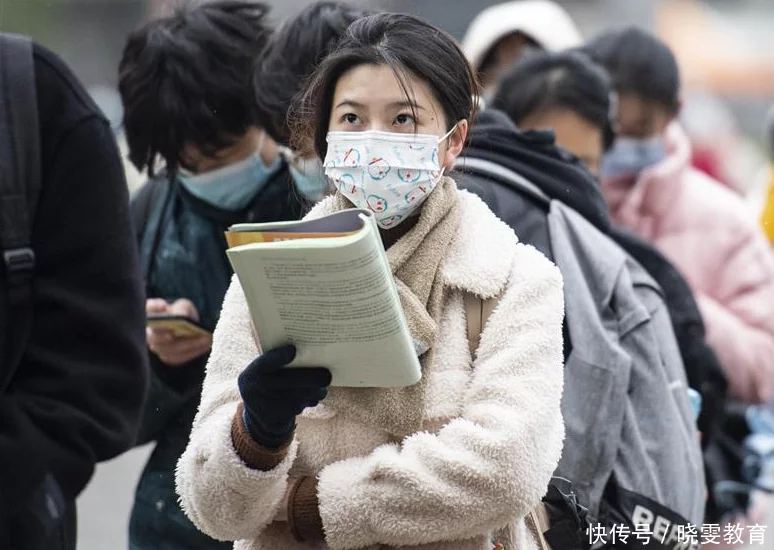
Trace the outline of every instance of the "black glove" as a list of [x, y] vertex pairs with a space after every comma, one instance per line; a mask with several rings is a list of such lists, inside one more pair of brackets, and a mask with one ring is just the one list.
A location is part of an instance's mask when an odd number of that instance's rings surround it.
[[269, 449], [278, 449], [291, 439], [295, 426], [295, 418], [306, 408], [315, 406], [326, 397], [332, 377], [328, 369], [319, 367], [309, 368], [284, 368], [295, 359], [296, 349], [292, 344], [268, 351], [253, 361], [239, 376], [238, 385], [244, 404], [244, 425], [255, 442]]

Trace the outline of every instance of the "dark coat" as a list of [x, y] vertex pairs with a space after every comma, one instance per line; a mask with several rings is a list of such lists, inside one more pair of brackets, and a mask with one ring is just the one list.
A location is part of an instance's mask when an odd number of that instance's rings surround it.
[[[237, 223], [266, 222], [299, 219], [303, 206], [296, 197], [287, 168], [284, 164], [282, 169], [262, 188], [246, 209], [234, 212], [217, 209], [193, 196], [177, 183], [171, 184], [164, 175], [146, 184], [133, 198], [132, 205], [148, 297], [157, 297], [171, 301], [181, 298], [189, 298], [196, 305], [203, 326], [212, 332], [217, 324], [222, 302], [233, 273], [225, 253], [227, 246], [223, 232], [231, 225]], [[174, 472], [178, 459], [185, 449], [197, 409], [208, 355], [201, 357], [174, 369], [166, 367], [154, 354], [149, 353], [151, 368], [150, 392], [137, 444], [156, 442], [155, 447], [138, 484], [130, 525], [130, 550], [191, 550], [230, 549], [232, 544], [215, 541], [197, 530], [180, 508], [175, 490]]]
[[[147, 384], [147, 355], [145, 346], [143, 289], [127, 206], [128, 194], [121, 162], [110, 126], [65, 64], [52, 53], [36, 45], [34, 59], [41, 144], [42, 188], [33, 223], [32, 246], [36, 254], [36, 269], [33, 280], [33, 325], [23, 356], [6, 392], [0, 395], [0, 548], [33, 549], [46, 530], [39, 525], [42, 510], [51, 510], [49, 497], [60, 490], [67, 509], [53, 536], [39, 545], [47, 550], [75, 550], [75, 499], [87, 484], [97, 462], [115, 457], [131, 446], [135, 436]], [[12, 323], [5, 308], [5, 273], [1, 270], [0, 326]]]

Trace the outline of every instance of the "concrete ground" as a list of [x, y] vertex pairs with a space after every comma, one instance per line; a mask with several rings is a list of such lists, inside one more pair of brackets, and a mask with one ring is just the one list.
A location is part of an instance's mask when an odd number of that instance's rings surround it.
[[77, 550], [128, 550], [127, 530], [129, 517], [136, 483], [151, 450], [150, 445], [129, 452], [114, 460], [100, 465], [92, 481], [78, 501], [78, 543]]

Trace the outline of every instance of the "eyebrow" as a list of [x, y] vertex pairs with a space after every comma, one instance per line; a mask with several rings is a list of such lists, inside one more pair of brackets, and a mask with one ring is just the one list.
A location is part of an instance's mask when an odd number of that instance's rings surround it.
[[[412, 108], [418, 111], [424, 110], [426, 109], [422, 106], [413, 102], [407, 101], [404, 100], [390, 103], [386, 106], [389, 108]], [[336, 105], [334, 109], [337, 109], [343, 107], [361, 108], [365, 108], [365, 105], [355, 101], [351, 100], [344, 100]]]

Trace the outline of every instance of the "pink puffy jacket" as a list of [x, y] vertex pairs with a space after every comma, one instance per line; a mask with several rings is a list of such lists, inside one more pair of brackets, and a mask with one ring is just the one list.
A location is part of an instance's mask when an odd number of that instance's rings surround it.
[[750, 402], [762, 402], [774, 396], [774, 258], [753, 214], [748, 211], [741, 198], [717, 182], [690, 166], [691, 148], [687, 137], [678, 123], [672, 123], [666, 133], [667, 158], [641, 174], [635, 183], [603, 182], [602, 186], [615, 223], [630, 229], [659, 248], [684, 275], [694, 292], [705, 320], [708, 342], [717, 353], [730, 383], [730, 394]]

